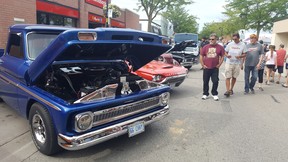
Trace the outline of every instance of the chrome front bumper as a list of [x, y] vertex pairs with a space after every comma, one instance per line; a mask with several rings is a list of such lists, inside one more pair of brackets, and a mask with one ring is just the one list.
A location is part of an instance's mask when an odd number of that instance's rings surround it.
[[128, 126], [134, 123], [139, 121], [143, 121], [145, 126], [146, 125], [147, 125], [163, 118], [167, 115], [169, 114], [169, 107], [168, 105], [162, 109], [155, 112], [150, 113], [143, 116], [138, 117], [124, 122], [104, 128], [91, 132], [82, 135], [70, 137], [62, 134], [58, 134], [58, 144], [63, 148], [67, 150], [78, 150], [86, 148], [100, 143], [119, 136], [127, 133], [128, 131]]
[[178, 86], [184, 81], [187, 76], [187, 74], [182, 74], [182, 75], [167, 77], [162, 81], [159, 83], [164, 84], [166, 84], [170, 86], [177, 84], [180, 84], [176, 86]]

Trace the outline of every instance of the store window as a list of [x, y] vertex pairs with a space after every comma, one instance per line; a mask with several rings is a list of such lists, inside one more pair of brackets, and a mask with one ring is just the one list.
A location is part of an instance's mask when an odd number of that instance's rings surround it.
[[54, 25], [63, 26], [76, 27], [76, 22], [77, 20], [73, 18], [61, 16], [62, 15], [48, 14], [50, 13], [37, 12], [37, 24], [41, 24]]

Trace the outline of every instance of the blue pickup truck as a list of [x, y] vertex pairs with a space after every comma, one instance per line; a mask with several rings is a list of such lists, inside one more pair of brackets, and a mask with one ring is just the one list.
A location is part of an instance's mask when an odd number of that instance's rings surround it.
[[162, 39], [158, 35], [129, 29], [104, 28], [92, 29], [79, 29], [40, 25], [26, 25], [22, 24], [11, 26], [5, 54], [0, 59], [0, 98], [27, 119], [29, 123], [33, 142], [39, 151], [46, 155], [52, 155], [64, 149], [69, 150], [80, 150], [127, 133], [129, 138], [145, 131], [145, 126], [166, 116], [169, 112], [169, 87], [145, 80], [131, 72], [136, 70], [168, 50], [170, 46], [162, 44]]

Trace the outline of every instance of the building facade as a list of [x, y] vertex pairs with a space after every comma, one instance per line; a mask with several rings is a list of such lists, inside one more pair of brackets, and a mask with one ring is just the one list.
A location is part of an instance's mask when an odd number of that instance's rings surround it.
[[287, 25], [288, 27], [288, 19], [286, 19], [284, 20], [278, 21], [274, 23], [272, 33], [272, 37], [271, 44], [272, 44], [276, 45], [276, 49], [278, 49], [280, 44], [284, 44], [284, 47], [287, 52], [288, 50], [288, 30]]
[[[64, 26], [74, 27], [81, 28], [90, 28], [105, 27], [106, 19], [103, 12], [103, 8], [106, 4], [106, 0], [28, 0], [1, 0], [0, 3], [0, 45], [0, 49], [5, 48], [8, 34], [8, 29], [11, 25], [20, 23], [27, 24], [42, 24]], [[114, 18], [110, 18], [110, 27], [125, 28], [129, 28], [133, 29], [140, 30], [139, 15], [126, 9], [120, 9], [121, 16]], [[109, 4], [111, 0], [108, 0]]]

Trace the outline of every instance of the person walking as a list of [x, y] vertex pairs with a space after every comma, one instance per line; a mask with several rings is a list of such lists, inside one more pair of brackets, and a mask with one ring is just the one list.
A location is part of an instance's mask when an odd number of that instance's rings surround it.
[[276, 66], [277, 68], [277, 55], [275, 50], [275, 46], [273, 45], [269, 45], [269, 50], [271, 51], [268, 51], [265, 55], [266, 62], [267, 72], [267, 77], [265, 83], [269, 85], [270, 83], [270, 76], [272, 72], [275, 68]]
[[247, 50], [246, 47], [245, 43], [241, 42], [240, 41], [240, 37], [239, 33], [236, 33], [232, 35], [233, 42], [229, 43], [225, 49], [225, 55], [227, 59], [226, 60], [225, 67], [226, 87], [226, 92], [223, 94], [227, 97], [230, 97], [228, 96], [233, 95], [233, 88], [236, 82], [236, 79], [239, 75], [241, 66], [243, 66], [242, 64], [242, 60], [246, 55]]
[[288, 53], [285, 57], [285, 60], [286, 64], [285, 62], [286, 76], [286, 82], [282, 84], [283, 87], [288, 88]]
[[[251, 34], [250, 37], [250, 43], [246, 45], [247, 51], [245, 59], [244, 76], [245, 81], [244, 94], [248, 94], [250, 89], [252, 94], [255, 94], [254, 87], [257, 79], [258, 69], [260, 68], [260, 64], [262, 60], [264, 53], [264, 52], [263, 48], [261, 44], [257, 42], [258, 39], [256, 34]], [[250, 81], [250, 74], [252, 75]]]
[[276, 82], [274, 83], [279, 84], [280, 84], [281, 76], [283, 72], [284, 61], [285, 59], [286, 54], [286, 50], [284, 49], [284, 45], [282, 44], [280, 44], [280, 49], [276, 51], [277, 57], [277, 66], [276, 66], [274, 70], [273, 68], [272, 76], [272, 80], [274, 80], [275, 74], [277, 70], [278, 74], [278, 77]]
[[219, 67], [220, 67], [222, 63], [224, 58], [223, 57], [225, 53], [224, 49], [221, 45], [217, 44], [217, 35], [215, 34], [211, 34], [209, 39], [210, 43], [204, 46], [200, 54], [200, 62], [203, 68], [203, 94], [202, 99], [205, 100], [208, 98], [209, 94], [209, 85], [210, 77], [213, 83], [212, 87], [212, 91], [211, 92], [214, 100], [217, 101], [219, 100], [218, 93], [217, 88], [218, 90], [219, 78]]
[[[266, 60], [263, 58], [260, 64], [260, 68], [258, 70], [258, 86], [259, 90], [264, 91], [262, 84], [263, 84], [263, 76], [266, 63]], [[269, 51], [267, 48], [267, 44], [263, 44], [263, 40], [260, 40], [259, 42], [262, 46], [264, 49], [264, 54]]]
[[[203, 36], [201, 41], [200, 46], [199, 52], [201, 55], [201, 51], [204, 46], [208, 44], [209, 44], [209, 42], [205, 36]], [[203, 70], [202, 66], [200, 69], [201, 70]]]

